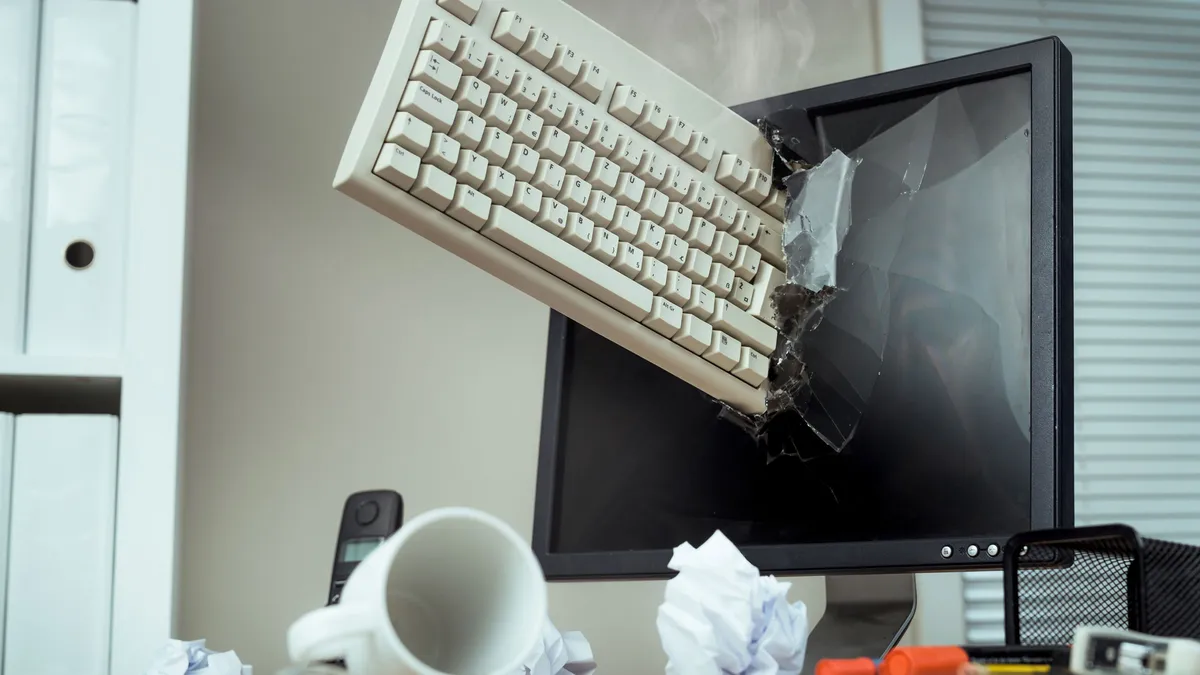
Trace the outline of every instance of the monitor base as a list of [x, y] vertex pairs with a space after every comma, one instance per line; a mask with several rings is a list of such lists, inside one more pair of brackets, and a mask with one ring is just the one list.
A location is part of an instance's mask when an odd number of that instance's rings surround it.
[[915, 574], [892, 574], [873, 576], [826, 576], [826, 606], [824, 614], [809, 636], [803, 673], [814, 673], [817, 661], [827, 658], [856, 658], [865, 656], [877, 660], [899, 642], [908, 629], [915, 614], [917, 604]]

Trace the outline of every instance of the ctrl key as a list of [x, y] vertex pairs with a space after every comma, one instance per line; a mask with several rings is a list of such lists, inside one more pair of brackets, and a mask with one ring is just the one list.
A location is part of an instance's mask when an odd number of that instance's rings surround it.
[[373, 172], [388, 182], [402, 190], [409, 191], [417, 179], [421, 163], [420, 157], [394, 143], [385, 143], [375, 164]]

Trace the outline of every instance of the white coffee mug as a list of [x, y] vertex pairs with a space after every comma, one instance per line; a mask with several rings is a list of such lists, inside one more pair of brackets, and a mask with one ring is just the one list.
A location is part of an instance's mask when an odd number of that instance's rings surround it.
[[311, 611], [293, 623], [288, 632], [288, 650], [294, 663], [343, 659], [351, 675], [513, 675], [539, 639], [547, 613], [547, 593], [543, 572], [529, 545], [507, 524], [488, 514], [468, 508], [442, 508], [423, 513], [410, 521], [366, 557], [352, 573], [343, 590], [339, 604]]

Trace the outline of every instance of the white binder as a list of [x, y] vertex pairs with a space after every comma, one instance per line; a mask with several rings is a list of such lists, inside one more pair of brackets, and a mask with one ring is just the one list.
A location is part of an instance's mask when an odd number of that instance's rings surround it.
[[39, 12], [40, 0], [0, 0], [0, 355], [23, 352], [28, 242], [33, 168], [34, 122], [37, 70]]
[[33, 202], [26, 326], [26, 350], [29, 354], [116, 357], [120, 352], [123, 329], [123, 291], [131, 161], [132, 91], [137, 5], [130, 0], [42, 0]]
[[108, 675], [115, 524], [118, 418], [98, 415], [18, 415], [15, 422], [3, 672], [26, 675]]

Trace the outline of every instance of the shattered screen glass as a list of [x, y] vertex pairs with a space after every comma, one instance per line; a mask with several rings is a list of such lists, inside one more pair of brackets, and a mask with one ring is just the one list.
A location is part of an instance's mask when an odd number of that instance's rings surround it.
[[567, 332], [551, 551], [559, 553], [669, 549], [684, 541], [700, 542], [719, 528], [737, 545], [763, 545], [1011, 534], [1030, 527], [1030, 78], [1026, 72], [962, 86], [933, 94], [816, 117], [816, 127], [828, 158], [790, 186], [789, 228], [800, 209], [810, 217], [808, 236], [786, 237], [790, 283], [820, 289], [804, 309], [804, 323], [789, 346], [796, 367], [789, 405], [753, 434], [731, 420], [730, 412], [694, 389], [574, 323]]

